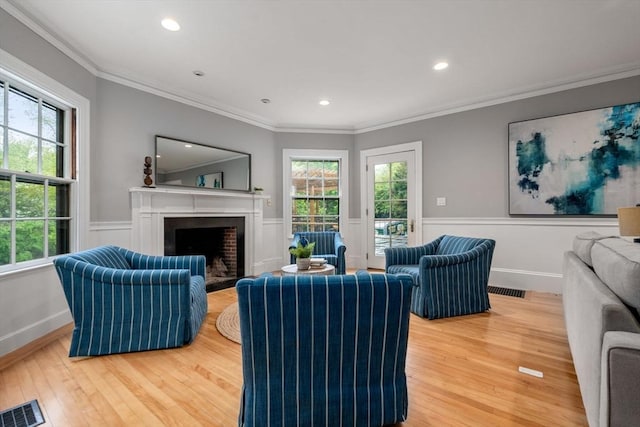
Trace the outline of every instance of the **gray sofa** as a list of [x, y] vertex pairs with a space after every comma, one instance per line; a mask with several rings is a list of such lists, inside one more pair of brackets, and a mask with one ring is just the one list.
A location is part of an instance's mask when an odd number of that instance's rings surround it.
[[585, 233], [574, 238], [573, 250], [565, 253], [564, 263], [563, 296], [564, 313], [569, 343], [588, 421], [590, 426], [640, 426], [640, 325], [638, 313], [640, 306], [640, 245], [621, 238], [604, 236], [594, 233]]

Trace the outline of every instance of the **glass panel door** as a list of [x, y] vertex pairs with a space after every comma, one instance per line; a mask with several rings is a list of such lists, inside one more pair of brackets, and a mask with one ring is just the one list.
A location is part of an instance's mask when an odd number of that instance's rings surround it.
[[367, 215], [368, 225], [368, 247], [367, 266], [373, 268], [384, 268], [384, 249], [392, 247], [405, 247], [415, 244], [415, 201], [412, 195], [415, 173], [412, 154], [408, 152], [401, 152], [388, 155], [372, 156], [367, 159], [368, 205]]

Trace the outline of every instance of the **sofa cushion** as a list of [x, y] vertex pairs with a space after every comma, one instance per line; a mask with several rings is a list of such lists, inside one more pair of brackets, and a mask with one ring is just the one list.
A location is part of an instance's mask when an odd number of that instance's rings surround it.
[[591, 231], [589, 232], [581, 233], [574, 238], [573, 245], [573, 250], [580, 259], [589, 266], [592, 267], [593, 265], [591, 255], [591, 250], [595, 242], [599, 240], [617, 237], [615, 236], [606, 236], [596, 232]]
[[624, 239], [616, 238], [600, 239], [594, 243], [591, 252], [591, 258], [593, 262], [594, 271], [605, 284], [626, 304], [640, 310], [640, 244], [634, 243]]

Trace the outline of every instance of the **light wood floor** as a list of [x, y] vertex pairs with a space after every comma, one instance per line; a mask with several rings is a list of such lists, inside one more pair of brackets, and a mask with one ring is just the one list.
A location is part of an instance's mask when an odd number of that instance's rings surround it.
[[[430, 321], [411, 315], [407, 368], [409, 396], [409, 414], [404, 426], [560, 426], [587, 425], [564, 328], [560, 295], [528, 292], [525, 299], [490, 294], [493, 309], [487, 313]], [[89, 358], [72, 358], [67, 357], [70, 339], [65, 336], [0, 371], [0, 409], [8, 408], [37, 398], [48, 426], [136, 426], [141, 425], [236, 426], [242, 380], [239, 345], [227, 340], [216, 331], [215, 322], [221, 311], [236, 300], [235, 289], [229, 289], [209, 294], [209, 312], [202, 329], [192, 345], [176, 349]], [[544, 372], [542, 379], [519, 373], [519, 365]]]

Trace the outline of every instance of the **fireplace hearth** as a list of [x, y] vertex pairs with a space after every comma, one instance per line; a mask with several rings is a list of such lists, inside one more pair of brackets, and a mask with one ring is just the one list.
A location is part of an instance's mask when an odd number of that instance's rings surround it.
[[234, 286], [237, 280], [244, 277], [245, 218], [241, 217], [164, 217], [164, 255], [204, 255], [206, 259], [206, 282], [207, 292], [228, 288]]

